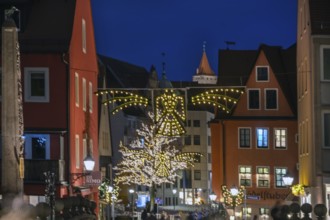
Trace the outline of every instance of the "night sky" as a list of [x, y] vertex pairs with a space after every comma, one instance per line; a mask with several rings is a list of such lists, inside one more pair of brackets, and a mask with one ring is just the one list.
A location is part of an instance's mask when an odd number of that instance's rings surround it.
[[95, 38], [98, 53], [140, 66], [145, 67], [148, 71], [153, 64], [160, 76], [162, 71], [162, 62], [166, 62], [166, 74], [168, 79], [190, 81], [195, 73], [201, 59], [204, 40], [206, 44], [206, 51], [212, 69], [217, 73], [218, 65], [218, 50], [227, 48], [225, 41], [237, 42], [228, 48], [237, 50], [257, 49], [261, 43], [286, 48], [296, 42], [297, 6], [297, 0], [92, 0]]

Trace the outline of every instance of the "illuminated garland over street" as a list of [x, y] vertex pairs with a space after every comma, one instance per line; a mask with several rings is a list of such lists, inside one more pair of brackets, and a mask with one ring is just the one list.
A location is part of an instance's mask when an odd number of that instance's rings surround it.
[[107, 101], [102, 102], [102, 104], [107, 105], [112, 103], [116, 104], [114, 109], [112, 110], [112, 114], [114, 114], [126, 108], [128, 108], [134, 106], [142, 106], [146, 107], [148, 104], [148, 99], [146, 98], [130, 92], [117, 90], [108, 90], [110, 91], [104, 90], [106, 91], [101, 91], [95, 94], [98, 96], [101, 95], [110, 95], [107, 97], [109, 97]]
[[218, 109], [227, 112], [225, 113], [230, 113], [232, 106], [234, 106], [237, 102], [240, 95], [244, 93], [244, 91], [240, 89], [233, 89], [227, 88], [229, 89], [213, 89], [192, 97], [192, 101], [193, 105], [203, 105], [208, 104], [206, 105], [211, 105], [218, 108]]
[[151, 187], [154, 185], [159, 185], [162, 183], [173, 183], [178, 175], [178, 171], [185, 169], [189, 166], [193, 166], [197, 156], [202, 156], [202, 154], [193, 152], [182, 153], [177, 150], [175, 146], [170, 144], [177, 139], [176, 138], [166, 137], [156, 134], [157, 126], [153, 123], [154, 117], [153, 113], [149, 113], [150, 120], [150, 124], [143, 123], [142, 128], [137, 130], [138, 137], [127, 147], [120, 143], [120, 151], [122, 154], [122, 160], [114, 169], [119, 182], [125, 184], [134, 184], [143, 185]]
[[238, 194], [236, 195], [232, 195], [231, 191], [227, 187], [226, 185], [222, 185], [222, 196], [223, 194], [225, 204], [226, 204], [232, 207], [235, 207], [241, 204], [243, 200], [244, 196], [244, 186], [240, 186], [237, 190], [238, 190]]

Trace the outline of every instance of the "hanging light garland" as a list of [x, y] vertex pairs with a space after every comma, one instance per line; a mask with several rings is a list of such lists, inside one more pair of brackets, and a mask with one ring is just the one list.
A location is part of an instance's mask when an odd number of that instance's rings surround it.
[[114, 108], [110, 113], [115, 114], [124, 109], [134, 106], [142, 106], [146, 107], [148, 104], [148, 99], [142, 96], [135, 94], [134, 93], [120, 90], [103, 90], [96, 93], [97, 96], [104, 95], [108, 95], [108, 99], [107, 100], [102, 102], [103, 105], [108, 105], [113, 103], [116, 104]]
[[223, 112], [229, 113], [234, 105], [238, 102], [238, 97], [239, 99], [240, 95], [244, 93], [244, 89], [238, 89], [228, 88], [224, 89], [220, 88], [222, 89], [212, 89], [195, 96], [194, 95], [191, 99], [193, 105], [210, 105], [216, 107], [220, 110], [225, 111]]

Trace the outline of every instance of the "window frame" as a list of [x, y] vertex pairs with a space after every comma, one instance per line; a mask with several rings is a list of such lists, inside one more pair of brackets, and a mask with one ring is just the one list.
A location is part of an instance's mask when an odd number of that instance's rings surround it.
[[[248, 93], [247, 97], [248, 101], [247, 99], [247, 109], [250, 110], [259, 110], [261, 109], [261, 105], [260, 100], [261, 102], [261, 96], [260, 89], [247, 89], [247, 95]], [[253, 91], [257, 91], [258, 93], [258, 108], [251, 108], [250, 99], [250, 92]]]
[[[256, 148], [259, 149], [269, 149], [269, 128], [265, 127], [257, 127], [256, 130]], [[258, 130], [261, 129], [268, 131], [267, 132], [267, 145], [268, 146], [264, 147], [258, 145], [259, 143], [259, 139]]]
[[80, 98], [79, 93], [79, 86], [80, 88], [79, 83], [80, 85], [79, 78], [79, 73], [75, 72], [75, 103], [76, 107], [79, 107]]
[[193, 145], [201, 146], [199, 145], [201, 145], [201, 141], [200, 137], [201, 139], [200, 135], [193, 135]]
[[79, 169], [80, 167], [80, 138], [78, 134], [76, 134], [75, 137], [75, 165], [76, 169]]
[[[288, 168], [286, 167], [274, 167], [274, 188], [285, 188], [289, 187], [285, 185], [283, 181], [283, 176], [287, 174], [288, 172]], [[278, 169], [285, 169], [286, 172], [283, 174], [281, 174], [281, 180], [282, 181], [278, 180], [278, 176], [276, 170]], [[280, 181], [281, 183], [281, 185], [280, 186], [276, 184]]]
[[[238, 175], [239, 185], [242, 186], [248, 187], [252, 187], [253, 184], [251, 183], [253, 182], [252, 177], [252, 166], [243, 165], [239, 165], [238, 168]], [[249, 172], [241, 173], [241, 168], [245, 168], [245, 170], [248, 169], [251, 171]], [[242, 184], [242, 180], [245, 180], [245, 183], [247, 182], [246, 180], [249, 180], [250, 182], [250, 184], [249, 185], [245, 184], [244, 185]], [[243, 177], [245, 178], [242, 178]]]
[[[49, 68], [47, 67], [25, 67], [24, 70], [24, 100], [25, 102], [29, 102], [48, 103], [50, 99], [49, 89], [50, 91], [49, 78]], [[40, 73], [44, 75], [44, 95], [42, 96], [32, 96], [31, 91], [32, 87], [31, 82], [32, 82], [31, 75], [34, 73]]]
[[[275, 128], [274, 129], [273, 137], [274, 141], [274, 149], [279, 150], [286, 150], [288, 147], [288, 130], [287, 128], [277, 127]], [[278, 130], [285, 130], [285, 146], [277, 146], [277, 136], [276, 131]], [[282, 138], [282, 134], [281, 137], [279, 138]], [[282, 142], [281, 140], [280, 142]]]
[[324, 57], [324, 49], [326, 49], [330, 50], [330, 45], [320, 45], [320, 69], [321, 77], [320, 75], [321, 81], [328, 82], [330, 82], [330, 74], [328, 80], [326, 77], [325, 79], [324, 66], [324, 62], [325, 64]]
[[[252, 131], [251, 127], [239, 127], [238, 130], [238, 148], [243, 149], [251, 149], [252, 143], [252, 134], [251, 130]], [[241, 140], [241, 130], [245, 129], [243, 130], [249, 130], [250, 134], [249, 132], [249, 146], [247, 147], [242, 147]], [[244, 136], [245, 138], [245, 135]]]
[[88, 105], [89, 107], [89, 112], [92, 113], [93, 113], [93, 91], [92, 82], [89, 82], [89, 89], [88, 87], [89, 91], [89, 101]]
[[82, 102], [83, 111], [86, 111], [87, 107], [87, 91], [86, 84], [86, 80], [83, 76], [82, 81], [82, 95], [83, 101], [82, 99], [83, 104]]
[[87, 52], [87, 43], [86, 28], [86, 21], [83, 17], [82, 19], [82, 51], [85, 55]]
[[198, 181], [201, 180], [202, 180], [202, 174], [201, 170], [194, 170], [194, 180]]
[[196, 119], [198, 120], [193, 120], [193, 127], [200, 127], [200, 120]]
[[[34, 159], [32, 156], [32, 139], [35, 138], [42, 138], [46, 139], [45, 154], [45, 158], [43, 159], [49, 160], [50, 158], [50, 135], [48, 134], [24, 134], [24, 141], [25, 159]], [[36, 160], [38, 160], [37, 158]]]
[[[256, 179], [257, 187], [260, 188], [270, 188], [270, 167], [268, 166], [257, 166], [256, 169]], [[266, 181], [268, 182], [267, 186], [260, 186], [259, 184], [259, 180]], [[268, 169], [268, 174], [266, 173], [259, 173], [259, 168], [264, 169]]]
[[[268, 88], [264, 89], [264, 109], [267, 110], [278, 110], [278, 104], [279, 106], [278, 97], [278, 89], [276, 88]], [[276, 107], [274, 108], [268, 108], [267, 106], [268, 102], [266, 101], [268, 100], [267, 96], [268, 98], [267, 93], [269, 91], [275, 91], [276, 95]]]
[[[264, 66], [260, 65], [262, 66], [256, 66], [255, 72], [256, 74], [256, 82], [269, 82], [269, 75], [270, 77], [269, 70], [269, 66]], [[259, 79], [258, 70], [262, 68], [266, 68], [267, 70], [267, 78], [268, 79], [264, 80]]]

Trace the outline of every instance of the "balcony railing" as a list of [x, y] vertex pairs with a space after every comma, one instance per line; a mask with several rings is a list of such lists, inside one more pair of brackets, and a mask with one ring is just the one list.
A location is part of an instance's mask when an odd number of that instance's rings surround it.
[[[45, 179], [44, 174], [44, 172], [49, 171], [54, 172], [56, 177], [56, 182], [63, 179], [63, 170], [64, 172], [63, 162], [59, 160], [34, 160], [26, 159], [25, 162], [24, 182], [33, 183], [44, 183]], [[0, 173], [2, 176], [2, 162], [0, 159]]]

